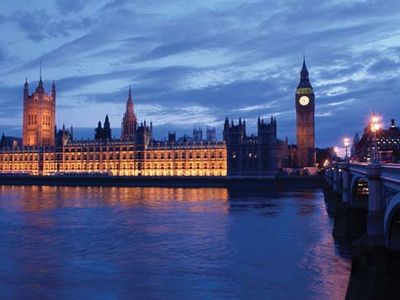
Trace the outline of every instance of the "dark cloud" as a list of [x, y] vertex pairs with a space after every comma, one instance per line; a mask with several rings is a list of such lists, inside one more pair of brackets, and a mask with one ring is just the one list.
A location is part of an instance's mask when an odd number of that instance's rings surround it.
[[40, 42], [45, 39], [49, 38], [68, 37], [73, 31], [86, 30], [90, 28], [95, 22], [94, 20], [88, 17], [78, 18], [80, 19], [59, 20], [55, 17], [50, 15], [45, 9], [39, 9], [41, 10], [27, 11], [18, 11], [13, 14], [12, 18], [26, 34], [27, 38], [35, 42]]
[[57, 6], [61, 13], [75, 13], [80, 11], [86, 7], [86, 6], [91, 4], [92, 1], [86, 0], [57, 0], [56, 3]]
[[[141, 112], [139, 119], [152, 118], [161, 137], [169, 128], [189, 134], [193, 125], [212, 124], [221, 127], [225, 116], [248, 118], [249, 132], [255, 132], [255, 119], [259, 116], [268, 117], [273, 114], [277, 116], [279, 136], [295, 141], [294, 91], [297, 84], [303, 51], [305, 50], [311, 78], [317, 97], [316, 135], [318, 145], [325, 146], [340, 142], [343, 135], [351, 136], [364, 127], [367, 115], [376, 109], [388, 120], [400, 109], [397, 99], [399, 91], [400, 7], [399, 1], [338, 1], [330, 2], [315, 0], [291, 1], [216, 1], [212, 3], [175, 1], [162, 2], [154, 0], [93, 2], [58, 0], [56, 4], [57, 14], [47, 9], [25, 10], [0, 18], [0, 23], [15, 22], [27, 37], [39, 45], [43, 45], [56, 38], [64, 40], [29, 59], [21, 61], [0, 74], [0, 96], [3, 103], [12, 105], [8, 115], [17, 115], [20, 101], [21, 90], [2, 83], [12, 74], [22, 75], [36, 69], [42, 59], [48, 74], [56, 74], [60, 110], [73, 106], [64, 99], [78, 98], [88, 108], [88, 117], [95, 122], [104, 116], [97, 116], [95, 105], [120, 105], [123, 110], [128, 85], [133, 84], [135, 104], [151, 107]], [[10, 60], [8, 44], [0, 44], [0, 63]], [[71, 122], [79, 127], [80, 121], [71, 116]], [[6, 116], [0, 114], [0, 124]], [[180, 123], [172, 122], [175, 117]]]

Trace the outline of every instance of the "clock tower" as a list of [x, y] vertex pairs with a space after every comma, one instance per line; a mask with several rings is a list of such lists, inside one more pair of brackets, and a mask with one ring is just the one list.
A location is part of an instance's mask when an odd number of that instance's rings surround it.
[[306, 66], [305, 59], [303, 57], [303, 63], [300, 75], [300, 81], [297, 87], [295, 96], [296, 114], [297, 138], [297, 163], [298, 167], [314, 167], [316, 162], [315, 143], [315, 124], [314, 120], [315, 110], [315, 99], [313, 90], [309, 78], [309, 73]]

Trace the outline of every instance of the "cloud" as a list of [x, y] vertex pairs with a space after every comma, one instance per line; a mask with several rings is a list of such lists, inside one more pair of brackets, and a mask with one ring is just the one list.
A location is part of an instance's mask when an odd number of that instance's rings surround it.
[[78, 19], [60, 20], [54, 21], [55, 18], [50, 16], [46, 10], [42, 9], [38, 10], [35, 10], [31, 12], [27, 11], [18, 11], [13, 14], [12, 18], [26, 34], [27, 38], [32, 40], [35, 42], [40, 42], [45, 39], [49, 38], [68, 37], [72, 31], [76, 31], [85, 30], [91, 27], [95, 23], [92, 19], [88, 17]]
[[78, 12], [82, 10], [88, 5], [90, 5], [92, 1], [84, 0], [57, 0], [56, 3], [57, 6], [60, 11], [60, 13], [74, 13]]
[[[0, 47], [0, 64], [4, 66], [0, 72], [0, 102], [14, 108], [7, 112], [10, 118], [0, 114], [0, 124], [20, 124], [21, 83], [26, 76], [36, 80], [39, 61], [43, 62], [46, 87], [55, 78], [58, 92], [58, 120], [83, 127], [91, 127], [109, 111], [115, 128], [119, 126], [126, 100], [128, 84], [133, 86], [135, 106], [139, 119], [153, 120], [157, 129], [165, 133], [169, 126], [189, 132], [194, 125], [214, 125], [220, 130], [225, 117], [248, 119], [249, 132], [255, 132], [255, 121], [258, 116], [278, 116], [278, 135], [295, 140], [294, 92], [297, 85], [303, 51], [305, 51], [311, 79], [316, 95], [316, 133], [318, 146], [330, 145], [341, 140], [341, 135], [352, 135], [363, 128], [366, 115], [377, 109], [389, 120], [400, 107], [396, 101], [399, 91], [400, 65], [400, 4], [396, 1], [327, 1], [311, 0], [269, 1], [265, 0], [243, 1], [210, 0], [185, 2], [178, 0], [163, 2], [153, 0], [123, 1], [75, 1], [59, 0], [55, 2], [42, 2], [34, 8], [8, 4], [0, 17], [0, 29], [6, 33]], [[32, 81], [31, 89], [38, 83]]]

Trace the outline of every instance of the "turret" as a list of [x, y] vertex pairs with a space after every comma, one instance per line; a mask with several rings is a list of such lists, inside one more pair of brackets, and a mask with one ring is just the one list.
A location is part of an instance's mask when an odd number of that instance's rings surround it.
[[29, 86], [27, 78], [26, 79], [24, 85], [24, 100], [27, 100], [29, 96]]
[[107, 114], [105, 118], [103, 131], [104, 133], [103, 139], [104, 141], [111, 140], [111, 130], [108, 114]]
[[126, 107], [126, 111], [123, 117], [121, 124], [121, 139], [124, 140], [131, 141], [135, 141], [137, 122], [136, 117], [134, 113], [134, 107], [133, 103], [131, 86], [129, 86], [128, 101], [127, 99]]
[[40, 65], [40, 79], [37, 87], [36, 90], [37, 93], [44, 93], [44, 88], [42, 79], [41, 68], [41, 63]]
[[54, 80], [53, 81], [52, 86], [52, 90], [51, 94], [53, 98], [54, 102], [56, 98], [56, 88]]

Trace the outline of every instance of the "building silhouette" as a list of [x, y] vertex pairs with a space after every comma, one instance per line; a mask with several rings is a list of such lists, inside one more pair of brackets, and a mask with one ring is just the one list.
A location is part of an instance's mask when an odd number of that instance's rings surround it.
[[246, 131], [246, 121], [240, 118], [236, 125], [232, 119], [231, 123], [228, 118], [225, 119], [223, 137], [227, 148], [228, 176], [263, 176], [274, 175], [277, 169], [278, 162], [277, 145], [278, 145], [276, 119], [271, 117], [269, 124], [264, 119], [258, 118], [257, 127], [257, 136], [247, 136]]
[[240, 118], [237, 123], [226, 118], [223, 127], [223, 141], [217, 141], [215, 128], [207, 127], [204, 138], [202, 128], [193, 128], [193, 136], [184, 136], [177, 139], [176, 132], [169, 131], [167, 140], [156, 140], [153, 135], [153, 123], [144, 121], [139, 123], [135, 114], [131, 86], [129, 89], [125, 112], [121, 121], [121, 136], [117, 139], [113, 139], [109, 115], [105, 116], [104, 122], [99, 121], [94, 131], [94, 140], [76, 141], [73, 136], [73, 128], [57, 130], [55, 125], [56, 115], [56, 90], [54, 81], [50, 95], [45, 92], [41, 75], [36, 91], [30, 94], [27, 79], [24, 85], [23, 102], [23, 130], [22, 147], [17, 139], [6, 138], [3, 134], [0, 146], [0, 173], [26, 173], [35, 175], [92, 174], [103, 174], [113, 176], [213, 176], [254, 177], [273, 176], [280, 169], [290, 167], [315, 167], [315, 131], [314, 127], [315, 97], [304, 58], [295, 97], [297, 133], [297, 145], [289, 145], [288, 140], [281, 141], [277, 137], [277, 120], [272, 116], [269, 121], [262, 118], [257, 119], [257, 135], [248, 135], [245, 121]]
[[106, 115], [104, 123], [104, 127], [102, 127], [101, 121], [98, 121], [98, 125], [96, 129], [95, 130], [95, 140], [98, 142], [106, 142], [111, 141], [112, 137], [111, 136], [111, 128], [109, 119], [108, 115]]
[[217, 140], [216, 135], [216, 131], [215, 127], [207, 127], [206, 132], [206, 140], [210, 142], [215, 142]]

